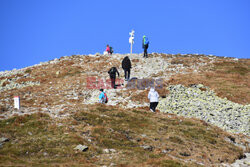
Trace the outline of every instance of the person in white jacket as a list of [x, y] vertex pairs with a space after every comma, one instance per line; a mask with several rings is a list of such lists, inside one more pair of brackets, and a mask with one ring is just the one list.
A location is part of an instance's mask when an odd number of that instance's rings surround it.
[[148, 98], [150, 101], [150, 111], [155, 112], [155, 110], [158, 104], [158, 100], [159, 96], [158, 92], [153, 88], [151, 88], [148, 94]]

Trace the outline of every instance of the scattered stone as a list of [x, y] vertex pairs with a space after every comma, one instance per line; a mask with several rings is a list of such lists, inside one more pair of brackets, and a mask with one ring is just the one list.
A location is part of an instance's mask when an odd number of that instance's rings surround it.
[[175, 151], [173, 150], [175, 149], [167, 148], [163, 150], [162, 149], [162, 153], [167, 153], [173, 151]]
[[191, 154], [186, 152], [185, 152], [178, 153], [182, 156], [186, 156], [185, 157], [192, 155]]
[[166, 150], [162, 150], [162, 154], [163, 152], [164, 154], [169, 152]]
[[244, 156], [245, 154], [245, 158], [240, 159], [235, 161], [235, 162], [231, 164], [227, 164], [223, 163], [221, 165], [225, 167], [249, 167], [250, 165], [250, 153], [245, 153]]
[[167, 88], [171, 91], [165, 99], [161, 99], [159, 103], [158, 108], [161, 112], [172, 113], [183, 116], [188, 117], [192, 117], [200, 119], [219, 127], [229, 132], [236, 133], [242, 133], [250, 136], [249, 128], [250, 129], [249, 119], [250, 117], [250, 105], [243, 105], [232, 102], [226, 99], [223, 99], [215, 95], [213, 91], [201, 84], [196, 85], [190, 85], [190, 87], [186, 87], [182, 85], [172, 85]]
[[111, 153], [115, 153], [117, 151], [114, 149], [103, 149], [103, 152], [107, 154]]
[[59, 76], [60, 72], [61, 71], [57, 71], [56, 74], [57, 78]]
[[141, 140], [141, 138], [136, 138], [136, 142], [140, 142]]
[[0, 143], [8, 142], [9, 140], [9, 138], [1, 137], [0, 139]]
[[153, 151], [153, 146], [145, 145], [141, 146], [139, 147], [142, 147], [144, 150]]
[[73, 149], [78, 150], [84, 152], [88, 150], [88, 146], [82, 145], [80, 144], [78, 145]]
[[107, 154], [109, 153], [109, 149], [103, 149], [103, 152]]
[[117, 151], [114, 149], [109, 149], [110, 152], [115, 153]]
[[9, 141], [9, 138], [1, 137], [0, 140], [0, 148], [3, 148], [4, 143]]

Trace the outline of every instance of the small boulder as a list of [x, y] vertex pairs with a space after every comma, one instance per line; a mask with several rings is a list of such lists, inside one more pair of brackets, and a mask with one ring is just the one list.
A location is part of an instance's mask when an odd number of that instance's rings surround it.
[[153, 147], [152, 146], [144, 145], [145, 146], [141, 146], [144, 150], [153, 151]]
[[114, 149], [103, 149], [103, 152], [107, 154], [111, 153], [115, 153], [117, 151]]
[[83, 152], [87, 151], [88, 150], [88, 146], [82, 145], [80, 144], [78, 145], [73, 149], [78, 150], [79, 150]]
[[57, 71], [56, 74], [57, 78], [59, 76], [61, 72], [59, 71]]
[[10, 140], [8, 138], [2, 137], [0, 139], [0, 143], [8, 142]]

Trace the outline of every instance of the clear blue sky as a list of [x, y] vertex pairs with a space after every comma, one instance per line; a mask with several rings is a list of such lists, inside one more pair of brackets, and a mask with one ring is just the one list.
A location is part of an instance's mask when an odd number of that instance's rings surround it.
[[168, 53], [175, 54], [180, 53], [184, 54], [191, 53], [210, 54], [221, 56], [244, 58], [250, 58], [250, 0], [139, 0], [126, 0], [122, 1], [118, 0], [0, 0], [0, 71], [17, 69], [29, 66], [64, 56], [69, 56], [75, 54], [93, 54], [104, 51], [106, 44], [113, 46], [115, 52], [120, 53], [130, 53], [130, 46], [128, 42], [129, 33], [133, 28], [135, 31], [135, 39], [134, 52], [139, 53], [143, 52], [141, 43], [143, 35], [147, 35], [150, 41], [149, 52]]

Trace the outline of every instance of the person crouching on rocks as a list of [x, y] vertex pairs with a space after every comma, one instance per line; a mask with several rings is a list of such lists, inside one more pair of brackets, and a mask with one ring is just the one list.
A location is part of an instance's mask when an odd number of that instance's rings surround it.
[[103, 89], [100, 89], [99, 102], [100, 103], [107, 103], [108, 101], [107, 95], [106, 94]]
[[150, 111], [155, 112], [156, 108], [158, 104], [158, 100], [159, 96], [158, 92], [153, 88], [151, 88], [148, 94], [148, 98], [150, 101]]
[[112, 67], [108, 72], [110, 76], [111, 82], [111, 87], [115, 89], [116, 89], [115, 81], [116, 77], [116, 73], [117, 73], [119, 78], [119, 73], [116, 67]]
[[123, 59], [122, 63], [122, 67], [124, 71], [125, 79], [125, 81], [128, 81], [130, 78], [130, 72], [131, 66], [131, 62], [128, 56], [127, 56]]

